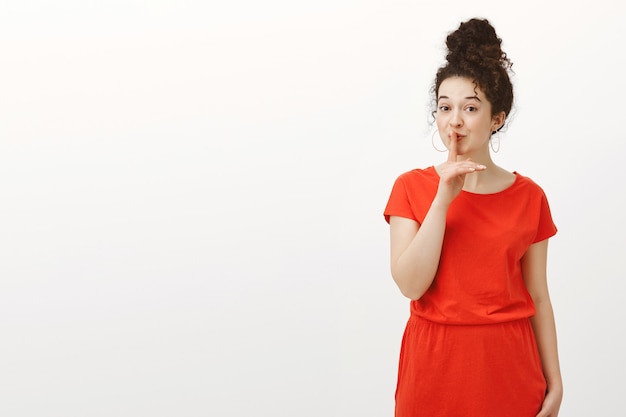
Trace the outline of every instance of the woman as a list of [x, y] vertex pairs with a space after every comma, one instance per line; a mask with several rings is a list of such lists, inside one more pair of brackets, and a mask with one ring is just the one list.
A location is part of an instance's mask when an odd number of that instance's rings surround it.
[[483, 417], [557, 417], [562, 397], [562, 386], [553, 313], [547, 286], [546, 265], [548, 240], [556, 231], [544, 191], [530, 179], [516, 172], [510, 172], [496, 165], [490, 154], [490, 141], [504, 125], [513, 103], [513, 88], [508, 74], [511, 64], [492, 25], [487, 20], [470, 19], [447, 37], [447, 63], [438, 70], [433, 90], [436, 103], [435, 117], [439, 134], [448, 151], [448, 159], [440, 165], [406, 172], [396, 180], [384, 213], [391, 232], [391, 273], [401, 292], [411, 300], [411, 311], [402, 342], [396, 396], [396, 417], [442, 416]]

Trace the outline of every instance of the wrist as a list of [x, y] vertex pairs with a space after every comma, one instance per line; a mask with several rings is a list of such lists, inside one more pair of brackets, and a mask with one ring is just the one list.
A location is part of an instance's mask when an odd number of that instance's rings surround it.
[[451, 201], [447, 201], [439, 196], [437, 195], [436, 195], [431, 204], [430, 210], [440, 210], [446, 213], [451, 203]]
[[553, 379], [546, 379], [547, 385], [547, 391], [550, 392], [561, 393], [561, 395], [563, 391], [563, 387], [562, 380], [559, 378], [555, 378]]

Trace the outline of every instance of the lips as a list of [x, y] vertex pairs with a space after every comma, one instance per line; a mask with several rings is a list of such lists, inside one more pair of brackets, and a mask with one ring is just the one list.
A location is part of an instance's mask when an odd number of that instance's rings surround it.
[[452, 134], [456, 135], [457, 139], [457, 141], [458, 141], [464, 138], [467, 135], [464, 135], [454, 131], [451, 131], [450, 137]]

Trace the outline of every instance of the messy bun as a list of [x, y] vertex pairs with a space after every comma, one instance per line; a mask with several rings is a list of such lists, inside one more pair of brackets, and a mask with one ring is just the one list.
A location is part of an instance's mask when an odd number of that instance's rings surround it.
[[501, 48], [502, 41], [497, 35], [493, 26], [485, 19], [478, 19], [474, 18], [460, 24], [459, 28], [447, 36], [446, 43], [448, 51], [446, 58], [447, 63], [437, 70], [434, 88], [435, 101], [441, 84], [445, 79], [456, 76], [472, 79], [481, 90], [492, 105], [492, 115], [504, 112], [508, 117], [513, 103], [513, 88], [509, 76], [512, 65], [506, 54]]

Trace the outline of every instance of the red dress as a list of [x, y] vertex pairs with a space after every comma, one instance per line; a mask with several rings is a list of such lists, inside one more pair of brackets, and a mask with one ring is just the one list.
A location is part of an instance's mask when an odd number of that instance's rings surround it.
[[[395, 417], [534, 417], [541, 407], [546, 387], [535, 339], [529, 318], [535, 314], [535, 307], [522, 278], [520, 260], [530, 245], [553, 236], [556, 232], [546, 197], [542, 189], [530, 179], [515, 172], [515, 182], [505, 190], [491, 194], [478, 194], [462, 191], [449, 207], [440, 263], [433, 283], [420, 299], [411, 301], [409, 318], [402, 341], [396, 395]], [[434, 167], [406, 172], [396, 180], [384, 213], [386, 220], [392, 215], [411, 219], [421, 224], [437, 191], [439, 177]]]

